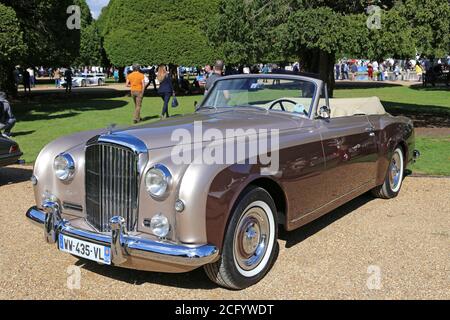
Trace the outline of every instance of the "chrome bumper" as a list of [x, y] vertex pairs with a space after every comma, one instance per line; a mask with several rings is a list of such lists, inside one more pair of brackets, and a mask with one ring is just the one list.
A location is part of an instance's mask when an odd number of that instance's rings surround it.
[[205, 245], [197, 247], [191, 247], [156, 241], [131, 236], [127, 234], [125, 219], [121, 217], [113, 217], [110, 222], [112, 231], [110, 235], [97, 233], [74, 228], [71, 226], [69, 221], [62, 219], [60, 209], [58, 204], [53, 202], [47, 202], [43, 205], [44, 211], [40, 210], [35, 207], [29, 209], [26, 215], [32, 222], [44, 227], [44, 234], [46, 242], [50, 244], [54, 244], [58, 242], [59, 233], [61, 234], [94, 243], [111, 247], [111, 264], [118, 266], [125, 264], [130, 256], [152, 261], [167, 263], [183, 266], [194, 267], [199, 267], [215, 261], [218, 257], [218, 251], [215, 246]]

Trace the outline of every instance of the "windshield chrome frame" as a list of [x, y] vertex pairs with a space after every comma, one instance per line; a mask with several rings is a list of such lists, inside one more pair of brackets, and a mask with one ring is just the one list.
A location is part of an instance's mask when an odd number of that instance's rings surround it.
[[[313, 83], [315, 86], [315, 90], [309, 112], [308, 118], [312, 120], [314, 119], [314, 115], [317, 109], [320, 99], [320, 92], [323, 86], [323, 82], [322, 80], [304, 76], [300, 75], [280, 74], [243, 74], [238, 75], [224, 76], [215, 81], [212, 87], [205, 96], [199, 107], [197, 107], [197, 112], [203, 109], [205, 103], [208, 99], [212, 93], [219, 82], [228, 80], [247, 79], [251, 78], [255, 79], [282, 80], [304, 81]], [[215, 109], [225, 109], [229, 107], [215, 107]], [[295, 115], [295, 113], [291, 113], [289, 114]], [[266, 110], [270, 112], [272, 110]]]

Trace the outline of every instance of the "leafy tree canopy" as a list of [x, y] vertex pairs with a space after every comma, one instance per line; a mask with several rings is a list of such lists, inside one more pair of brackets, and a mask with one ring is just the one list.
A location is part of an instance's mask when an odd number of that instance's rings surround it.
[[67, 20], [70, 16], [67, 13], [67, 8], [75, 3], [80, 5], [85, 4], [85, 0], [0, 0], [1, 3], [13, 9], [16, 13], [23, 35], [23, 39], [27, 50], [23, 52], [23, 57], [21, 63], [28, 66], [37, 65], [69, 65], [78, 54], [80, 39], [80, 30], [69, 30], [67, 27]]
[[16, 15], [15, 11], [11, 8], [4, 5], [0, 3], [0, 64], [4, 65], [12, 61], [14, 57], [20, 56], [25, 50], [25, 46], [23, 40], [23, 34], [20, 28], [19, 22]]
[[217, 9], [217, 0], [206, 1], [202, 0], [137, 0], [132, 2], [125, 0], [111, 0], [107, 8], [103, 10], [99, 20], [99, 27], [104, 38], [104, 46], [108, 57], [113, 64], [119, 66], [125, 66], [134, 63], [139, 63], [145, 65], [165, 63], [188, 65], [204, 64], [220, 57], [216, 47], [209, 42], [205, 32], [206, 26]]
[[[220, 43], [227, 62], [233, 64], [249, 64], [263, 62], [291, 61], [301, 59], [307, 71], [320, 73], [323, 80], [333, 86], [333, 65], [337, 57], [348, 56], [380, 60], [388, 57], [403, 58], [414, 57], [417, 52], [429, 56], [442, 56], [449, 52], [449, 36], [450, 6], [445, 0], [407, 0], [403, 1], [385, 0], [372, 1], [352, 0], [219, 0], [219, 11], [211, 21], [208, 30], [208, 35], [211, 40]], [[377, 5], [379, 8], [376, 13], [381, 23], [380, 28], [368, 28], [367, 21], [374, 13], [368, 13], [368, 5]]]

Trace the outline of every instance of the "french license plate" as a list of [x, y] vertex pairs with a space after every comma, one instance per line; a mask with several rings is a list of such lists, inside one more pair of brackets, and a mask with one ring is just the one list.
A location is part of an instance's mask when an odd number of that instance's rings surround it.
[[111, 252], [110, 247], [95, 244], [81, 240], [73, 238], [60, 234], [59, 237], [59, 250], [90, 260], [109, 265], [111, 264]]

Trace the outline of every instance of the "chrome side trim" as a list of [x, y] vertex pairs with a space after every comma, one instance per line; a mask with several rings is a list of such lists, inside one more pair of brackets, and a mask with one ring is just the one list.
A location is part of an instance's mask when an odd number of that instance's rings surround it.
[[73, 228], [68, 221], [61, 219], [60, 209], [58, 203], [46, 202], [44, 205], [46, 212], [44, 212], [35, 207], [29, 209], [25, 216], [32, 221], [44, 227], [44, 232], [47, 242], [53, 244], [57, 242], [59, 234], [62, 234], [90, 242], [107, 246], [111, 246], [111, 260], [113, 265], [119, 266], [127, 262], [128, 257], [136, 257], [151, 261], [155, 261], [191, 267], [199, 267], [216, 261], [219, 256], [219, 251], [215, 246], [209, 245], [203, 245], [195, 247], [151, 240], [129, 235], [125, 227], [125, 219], [121, 217], [113, 217], [111, 220], [111, 227], [113, 231], [109, 234], [101, 234]]

